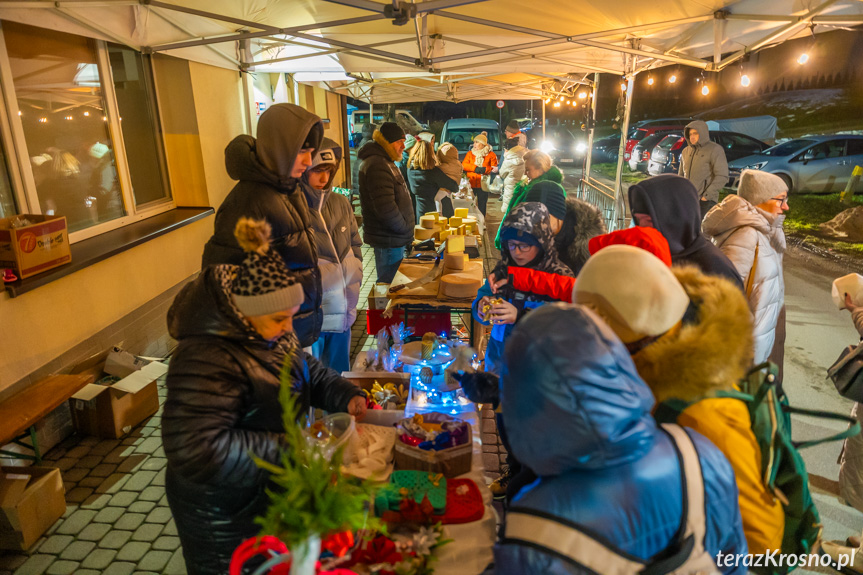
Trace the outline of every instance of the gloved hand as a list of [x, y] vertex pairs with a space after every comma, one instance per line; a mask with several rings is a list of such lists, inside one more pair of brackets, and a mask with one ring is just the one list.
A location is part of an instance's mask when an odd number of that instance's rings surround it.
[[499, 376], [486, 372], [475, 372], [471, 373], [461, 372], [454, 372], [451, 376], [460, 383], [468, 399], [476, 403], [490, 403], [496, 409], [500, 399]]
[[484, 167], [476, 167], [475, 169], [475, 173], [479, 175], [481, 175], [485, 174], [486, 170], [486, 168]]

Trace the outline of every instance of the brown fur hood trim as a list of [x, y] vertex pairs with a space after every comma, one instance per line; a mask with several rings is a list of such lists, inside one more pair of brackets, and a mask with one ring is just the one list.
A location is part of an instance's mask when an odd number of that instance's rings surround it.
[[373, 137], [374, 141], [380, 145], [386, 152], [392, 161], [395, 162], [399, 161], [401, 158], [401, 154], [396, 151], [379, 130], [375, 130]]
[[696, 321], [685, 322], [679, 330], [664, 336], [632, 357], [639, 373], [652, 390], [658, 403], [671, 398], [693, 401], [718, 390], [728, 390], [745, 374], [752, 362], [753, 342], [751, 314], [746, 300], [737, 286], [723, 278], [705, 275], [695, 268], [673, 266], [672, 270], [696, 308]]

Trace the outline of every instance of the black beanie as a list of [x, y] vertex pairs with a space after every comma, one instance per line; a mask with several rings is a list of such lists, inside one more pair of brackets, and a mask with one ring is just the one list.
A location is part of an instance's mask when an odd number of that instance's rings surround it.
[[519, 142], [519, 141], [518, 137], [515, 137], [507, 139], [504, 142], [504, 148], [505, 150], [509, 150], [517, 146]]
[[381, 133], [389, 143], [393, 143], [399, 140], [405, 139], [406, 137], [404, 130], [396, 123], [392, 122], [384, 122], [379, 129]]
[[518, 133], [520, 130], [518, 123], [513, 118], [507, 125], [505, 131], [509, 131], [513, 133]]
[[538, 202], [545, 205], [550, 215], [562, 220], [566, 217], [566, 191], [560, 184], [550, 181], [542, 181], [537, 183], [528, 190], [523, 202]]

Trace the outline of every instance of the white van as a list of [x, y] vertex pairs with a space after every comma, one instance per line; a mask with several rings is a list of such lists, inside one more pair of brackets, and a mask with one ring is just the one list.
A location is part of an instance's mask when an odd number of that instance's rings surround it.
[[[428, 126], [421, 123], [415, 118], [409, 110], [405, 109], [395, 109], [396, 121], [406, 132], [415, 135], [419, 132], [428, 129]], [[361, 133], [363, 125], [369, 123], [369, 110], [354, 110], [351, 115], [350, 127], [351, 131], [351, 138], [355, 145], [359, 142], [362, 137]], [[385, 109], [381, 106], [375, 108], [373, 124], [379, 125], [384, 122]]]

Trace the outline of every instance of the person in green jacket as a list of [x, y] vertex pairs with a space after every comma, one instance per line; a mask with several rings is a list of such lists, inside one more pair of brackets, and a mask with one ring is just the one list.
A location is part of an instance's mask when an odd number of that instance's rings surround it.
[[[525, 171], [528, 180], [523, 180], [516, 185], [513, 195], [503, 219], [505, 220], [509, 213], [519, 204], [524, 202], [528, 192], [536, 183], [543, 181], [550, 181], [562, 185], [563, 175], [561, 171], [553, 165], [551, 157], [547, 154], [538, 150], [530, 150], [524, 155]], [[501, 250], [500, 227], [495, 240], [495, 248]]]

